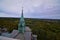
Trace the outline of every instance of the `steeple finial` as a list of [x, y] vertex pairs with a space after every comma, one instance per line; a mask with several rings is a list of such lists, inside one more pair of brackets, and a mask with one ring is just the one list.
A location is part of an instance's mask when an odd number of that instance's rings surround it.
[[23, 17], [23, 5], [22, 8], [22, 12], [21, 16]]

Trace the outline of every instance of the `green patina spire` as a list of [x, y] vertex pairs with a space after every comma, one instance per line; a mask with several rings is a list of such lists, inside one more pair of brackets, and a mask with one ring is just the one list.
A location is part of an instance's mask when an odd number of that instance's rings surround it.
[[21, 33], [24, 33], [25, 29], [25, 21], [23, 15], [23, 10], [22, 8], [22, 12], [20, 20], [18, 27], [18, 31]]

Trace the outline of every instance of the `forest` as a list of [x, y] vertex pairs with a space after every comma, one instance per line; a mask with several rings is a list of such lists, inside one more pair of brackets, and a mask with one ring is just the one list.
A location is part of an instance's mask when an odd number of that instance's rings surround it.
[[[60, 19], [43, 19], [31, 18], [25, 18], [25, 22], [26, 26], [30, 27], [32, 31], [32, 33], [37, 35], [37, 37], [38, 35], [37, 40], [60, 40]], [[0, 27], [6, 27], [9, 32], [10, 32], [14, 29], [18, 29], [18, 24], [20, 20], [20, 18], [0, 18]]]

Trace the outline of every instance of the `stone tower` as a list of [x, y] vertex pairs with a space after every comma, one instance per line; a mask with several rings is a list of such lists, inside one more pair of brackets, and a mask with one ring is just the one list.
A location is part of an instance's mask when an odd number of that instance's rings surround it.
[[18, 30], [20, 33], [24, 33], [25, 29], [25, 21], [23, 15], [23, 10], [22, 8], [22, 12], [19, 24], [18, 25]]

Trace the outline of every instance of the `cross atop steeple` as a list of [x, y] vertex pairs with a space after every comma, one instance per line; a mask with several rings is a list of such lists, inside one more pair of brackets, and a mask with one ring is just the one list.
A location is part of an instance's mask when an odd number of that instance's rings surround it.
[[25, 21], [23, 15], [23, 6], [22, 8], [22, 12], [20, 20], [18, 27], [18, 31], [21, 33], [24, 33], [25, 29]]

